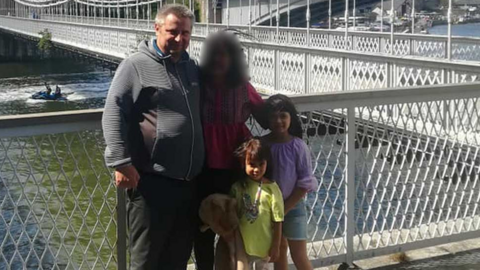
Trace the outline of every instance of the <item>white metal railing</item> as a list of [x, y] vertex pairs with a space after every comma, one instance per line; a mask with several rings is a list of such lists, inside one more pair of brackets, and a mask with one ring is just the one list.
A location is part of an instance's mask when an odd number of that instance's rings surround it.
[[[278, 91], [290, 94], [301, 94], [321, 92], [332, 92], [363, 89], [371, 89], [473, 82], [480, 80], [480, 63], [466, 62], [451, 62], [442, 60], [408, 57], [388, 56], [371, 53], [348, 52], [331, 49], [280, 45], [272, 43], [244, 40], [243, 42], [251, 73], [252, 81], [257, 88], [265, 93], [273, 93]], [[101, 54], [112, 56], [121, 59], [135, 51], [138, 43], [146, 37], [154, 35], [152, 31], [136, 30], [119, 27], [94, 26], [77, 23], [70, 23], [54, 21], [44, 21], [0, 16], [0, 27], [12, 31], [30, 36], [39, 37], [39, 32], [47, 28], [52, 33], [53, 41], [79, 49], [87, 51], [94, 55]], [[198, 58], [201, 52], [201, 47], [205, 37], [200, 34], [193, 36], [189, 50], [191, 55]], [[216, 31], [212, 26], [209, 30]]]
[[[472, 238], [480, 236], [480, 187], [479, 183], [480, 165], [480, 84], [466, 84], [369, 91], [357, 91], [296, 96], [292, 97], [300, 112], [304, 130], [304, 138], [311, 150], [319, 189], [307, 196], [309, 233], [309, 255], [315, 267], [367, 258]], [[127, 261], [124, 192], [116, 193], [110, 171], [104, 166], [103, 155], [104, 144], [100, 128], [101, 110], [0, 117], [0, 209], [1, 253], [0, 268], [52, 268], [125, 269]], [[264, 133], [253, 122], [249, 122], [254, 135]]]
[[[448, 59], [448, 37], [437, 35], [404, 34], [395, 33], [392, 37], [391, 33], [352, 31], [347, 32], [339, 30], [314, 29], [284, 27], [236, 25], [214, 24], [196, 23], [193, 34], [204, 36], [211, 32], [227, 28], [234, 28], [249, 34], [257, 41], [285, 45], [307, 46], [315, 48], [324, 48], [342, 50], [398, 56], [411, 56], [438, 59]], [[124, 27], [142, 30], [153, 30], [153, 20], [132, 20], [113, 18], [96, 18], [79, 16], [43, 15], [42, 20], [49, 20], [117, 27]], [[470, 37], [452, 37], [452, 60], [480, 61], [480, 38]]]

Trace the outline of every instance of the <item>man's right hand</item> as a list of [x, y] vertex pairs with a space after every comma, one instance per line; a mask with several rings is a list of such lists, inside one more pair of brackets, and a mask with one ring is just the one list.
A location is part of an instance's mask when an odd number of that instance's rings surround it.
[[117, 168], [115, 170], [115, 178], [116, 186], [118, 187], [127, 189], [136, 188], [138, 184], [140, 177], [138, 172], [134, 166], [132, 165], [128, 165], [128, 166]]

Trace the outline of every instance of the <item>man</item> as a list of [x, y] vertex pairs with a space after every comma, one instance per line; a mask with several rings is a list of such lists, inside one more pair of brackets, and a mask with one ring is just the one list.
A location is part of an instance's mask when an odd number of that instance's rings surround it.
[[51, 94], [52, 90], [50, 86], [45, 82], [44, 83], [44, 84], [46, 88], [46, 94], [49, 95]]
[[196, 214], [194, 178], [200, 173], [204, 160], [204, 148], [199, 106], [200, 98], [197, 67], [194, 61], [190, 59], [186, 51], [189, 44], [194, 18], [193, 14], [186, 6], [176, 5], [167, 5], [160, 10], [156, 18], [155, 25], [156, 38], [149, 41], [143, 41], [139, 46], [139, 51], [123, 61], [118, 68], [109, 90], [102, 122], [107, 146], [105, 155], [107, 164], [115, 169], [116, 186], [127, 189], [128, 200], [127, 211], [130, 234], [131, 269], [185, 269], [191, 253]]
[[62, 97], [61, 96], [61, 88], [57, 85], [56, 84], [56, 89], [54, 94], [56, 98]]

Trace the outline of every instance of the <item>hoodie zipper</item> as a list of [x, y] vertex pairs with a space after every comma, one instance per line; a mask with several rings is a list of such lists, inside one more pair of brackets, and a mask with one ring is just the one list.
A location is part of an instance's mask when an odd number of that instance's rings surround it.
[[189, 180], [189, 177], [191, 172], [193, 160], [193, 153], [195, 141], [194, 139], [195, 135], [195, 128], [194, 124], [193, 117], [189, 103], [186, 90], [185, 89], [178, 71], [178, 67], [177, 63], [174, 64], [175, 68], [176, 74], [180, 84], [185, 100], [190, 116], [191, 123], [192, 129], [192, 139], [190, 157], [190, 162], [188, 171], [186, 176], [186, 180]]

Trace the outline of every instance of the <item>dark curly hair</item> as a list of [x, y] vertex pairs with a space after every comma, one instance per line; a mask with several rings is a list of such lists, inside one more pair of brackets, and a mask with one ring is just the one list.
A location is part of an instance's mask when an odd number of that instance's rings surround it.
[[203, 45], [200, 66], [200, 71], [205, 82], [211, 81], [213, 75], [211, 71], [214, 64], [214, 59], [220, 48], [224, 47], [226, 50], [230, 58], [230, 67], [227, 73], [227, 79], [225, 80], [230, 88], [236, 88], [246, 83], [249, 79], [247, 64], [241, 43], [237, 37], [237, 32], [233, 30], [224, 30], [210, 34], [205, 41]]
[[297, 137], [301, 139], [303, 138], [303, 131], [298, 112], [290, 98], [284, 95], [280, 94], [275, 95], [271, 96], [266, 100], [265, 105], [265, 112], [268, 118], [272, 113], [283, 112], [289, 112], [291, 119], [291, 123], [288, 131], [292, 135]]

